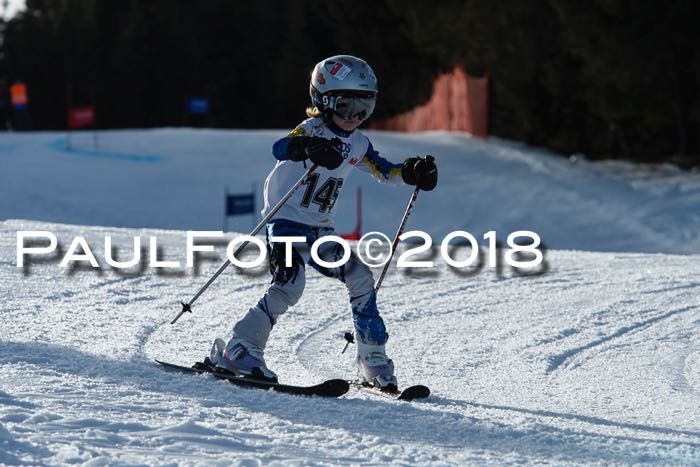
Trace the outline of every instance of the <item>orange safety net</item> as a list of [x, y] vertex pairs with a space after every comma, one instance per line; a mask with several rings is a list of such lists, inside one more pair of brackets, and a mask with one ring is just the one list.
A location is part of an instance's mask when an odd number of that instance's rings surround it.
[[469, 133], [474, 136], [483, 137], [488, 136], [488, 76], [480, 77], [472, 77], [465, 73], [461, 66], [455, 66], [452, 72], [440, 75], [434, 80], [432, 96], [429, 101], [409, 111], [381, 121], [375, 121], [370, 124], [370, 128], [395, 131], [413, 132], [417, 131], [438, 130], [460, 131]]
[[19, 108], [26, 106], [28, 102], [27, 92], [27, 88], [25, 84], [21, 82], [15, 82], [10, 88], [11, 101], [14, 107]]

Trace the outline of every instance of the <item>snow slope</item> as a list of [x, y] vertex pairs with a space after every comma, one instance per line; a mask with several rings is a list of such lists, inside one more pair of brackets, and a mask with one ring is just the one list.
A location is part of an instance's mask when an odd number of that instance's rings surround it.
[[[188, 297], [204, 280], [203, 276], [166, 277], [149, 270], [135, 278], [80, 270], [69, 276], [52, 263], [33, 264], [25, 277], [14, 266], [14, 232], [19, 229], [51, 229], [63, 240], [83, 233], [100, 258], [102, 236], [111, 233], [124, 251], [131, 247], [131, 234], [157, 234], [166, 254], [180, 251], [185, 236], [176, 231], [141, 231], [7, 221], [1, 223], [0, 276], [4, 314], [0, 327], [0, 419], [4, 462], [60, 463], [78, 461], [133, 463], [195, 462], [251, 459], [263, 462], [443, 463], [526, 462], [622, 463], [649, 462], [692, 464], [700, 460], [700, 311], [698, 257], [549, 251], [547, 274], [530, 277], [515, 276], [507, 267], [500, 274], [487, 268], [468, 276], [441, 268], [435, 274], [389, 274], [379, 301], [391, 333], [389, 350], [397, 365], [400, 382], [429, 382], [434, 395], [424, 404], [393, 403], [353, 393], [340, 400], [312, 400], [237, 388], [205, 377], [179, 377], [156, 368], [153, 357], [187, 364], [203, 356], [214, 336], [225, 336], [244, 307], [254, 303], [269, 281], [266, 275], [226, 274], [175, 327], [167, 323], [179, 309], [176, 300]], [[342, 285], [311, 272], [304, 298], [278, 324], [267, 352], [269, 363], [284, 380], [310, 384], [329, 377], [353, 378], [352, 352], [341, 355], [342, 333], [351, 327]]]
[[[227, 271], [176, 325], [167, 324], [223, 259], [223, 249], [201, 265], [200, 272], [169, 273], [148, 268], [125, 275], [112, 270], [60, 269], [57, 260], [34, 262], [25, 270], [15, 267], [16, 230], [52, 230], [65, 248], [73, 237], [83, 234], [104, 266], [103, 237], [111, 234], [121, 256], [129, 256], [133, 237], [156, 235], [166, 259], [184, 260], [185, 229], [218, 229], [224, 183], [246, 187], [271, 165], [266, 149], [279, 131], [154, 130], [103, 133], [103, 150], [67, 153], [60, 148], [60, 134], [11, 135], [0, 139], [0, 220], [0, 250], [0, 463], [11, 464], [222, 464], [359, 463], [442, 464], [528, 463], [615, 464], [644, 463], [696, 465], [700, 463], [700, 260], [698, 253], [698, 176], [663, 168], [581, 162], [575, 164], [510, 143], [473, 141], [463, 136], [441, 133], [423, 135], [373, 134], [378, 147], [390, 154], [436, 153], [441, 170], [440, 191], [422, 194], [408, 226], [440, 236], [459, 227], [478, 235], [486, 231], [536, 230], [549, 247], [541, 274], [519, 275], [506, 266], [452, 270], [436, 259], [436, 270], [388, 274], [378, 300], [391, 335], [388, 346], [401, 383], [429, 383], [434, 393], [427, 402], [410, 404], [380, 400], [354, 391], [339, 400], [309, 399], [238, 388], [203, 376], [184, 377], [164, 372], [153, 364], [154, 357], [187, 364], [205, 355], [214, 336], [226, 337], [236, 319], [259, 298], [269, 280], [263, 266], [256, 271]], [[269, 365], [286, 381], [310, 384], [331, 377], [353, 378], [352, 352], [341, 355], [343, 332], [352, 328], [343, 285], [310, 270], [305, 297], [280, 320], [266, 353]], [[365, 189], [367, 227], [392, 232], [410, 191], [381, 186], [356, 174]], [[351, 213], [354, 198], [347, 191], [339, 208]], [[343, 221], [348, 231], [355, 222], [351, 216]]]
[[[549, 248], [623, 252], [700, 253], [700, 175], [664, 166], [639, 167], [624, 163], [594, 164], [583, 160], [573, 165], [566, 159], [512, 143], [495, 140], [481, 141], [460, 134], [440, 132], [409, 134], [368, 132], [376, 148], [390, 160], [399, 161], [412, 154], [434, 154], [440, 169], [440, 184], [435, 192], [421, 194], [411, 218], [413, 225], [430, 233], [438, 243], [449, 232], [462, 228], [478, 236], [495, 229], [503, 238], [512, 231], [526, 229], [536, 231]], [[285, 130], [206, 130], [162, 129], [142, 131], [123, 130], [100, 133], [100, 150], [93, 150], [89, 132], [72, 138], [83, 149], [65, 150], [65, 136], [59, 133], [5, 134], [0, 136], [0, 219], [31, 219], [76, 224], [202, 230], [221, 229], [225, 187], [234, 192], [249, 192], [254, 182], [260, 195], [265, 177], [274, 164], [270, 149], [273, 142], [285, 134]], [[376, 183], [371, 177], [358, 172], [347, 180], [337, 206], [339, 231], [351, 231], [355, 224], [355, 188], [363, 186], [364, 208], [364, 231], [379, 230], [392, 236], [411, 192], [408, 187], [392, 188]], [[247, 217], [230, 224], [234, 230], [247, 231], [252, 224]]]

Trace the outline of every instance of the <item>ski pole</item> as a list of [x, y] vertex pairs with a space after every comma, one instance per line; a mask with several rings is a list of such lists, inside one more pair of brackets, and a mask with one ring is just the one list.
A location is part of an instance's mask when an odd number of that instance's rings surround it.
[[[270, 211], [254, 228], [248, 236], [255, 236], [262, 228], [277, 212], [294, 193], [318, 167], [317, 164], [313, 164], [297, 182], [292, 187], [285, 195]], [[192, 312], [191, 307], [194, 303], [202, 294], [231, 263], [228, 258], [222, 265], [199, 291], [192, 297], [188, 303], [181, 302], [182, 308], [181, 312], [170, 322], [173, 324], [186, 312]], [[243, 251], [249, 242], [247, 241], [241, 244], [233, 254], [234, 258]]]
[[[382, 283], [392, 259], [401, 234], [403, 233], [408, 217], [420, 190], [417, 186], [410, 199], [403, 217], [395, 236], [392, 246], [390, 256], [384, 267], [375, 287], [375, 297]], [[346, 332], [344, 336], [346, 343], [341, 353], [342, 355], [346, 351], [349, 345], [354, 342], [354, 334], [350, 332]]]
[[[399, 241], [399, 238], [405, 227], [409, 215], [419, 193], [420, 189], [416, 187], [410, 199], [398, 229], [394, 238], [389, 259], [385, 265], [374, 289], [375, 297], [382, 283], [392, 259], [397, 245]], [[350, 332], [346, 332], [344, 336], [346, 343], [340, 354], [344, 354], [351, 343], [354, 343], [354, 334]]]
[[380, 288], [386, 273], [388, 269], [399, 241], [399, 238], [403, 232], [409, 215], [418, 195], [420, 189], [416, 187], [410, 199], [404, 214], [401, 222], [394, 238], [391, 250], [389, 259], [384, 267], [375, 287], [375, 296], [378, 292], [379, 288]]

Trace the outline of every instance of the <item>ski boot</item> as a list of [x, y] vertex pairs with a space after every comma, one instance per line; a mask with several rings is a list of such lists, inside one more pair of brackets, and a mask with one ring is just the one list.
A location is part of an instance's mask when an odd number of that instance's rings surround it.
[[222, 338], [216, 338], [211, 350], [210, 360], [218, 367], [238, 375], [277, 383], [278, 379], [276, 374], [268, 369], [263, 358], [263, 351], [244, 339], [233, 336], [226, 345]]
[[375, 387], [387, 392], [396, 392], [398, 388], [396, 377], [394, 375], [394, 368], [393, 361], [387, 357], [384, 345], [368, 344], [362, 343], [358, 338], [357, 347], [357, 360], [358, 372], [362, 384]]

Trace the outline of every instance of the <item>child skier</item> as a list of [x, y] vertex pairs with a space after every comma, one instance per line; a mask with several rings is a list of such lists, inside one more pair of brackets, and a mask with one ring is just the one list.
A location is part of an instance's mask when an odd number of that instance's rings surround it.
[[[301, 298], [305, 283], [305, 268], [307, 264], [326, 276], [340, 279], [347, 287], [357, 343], [357, 368], [362, 381], [387, 389], [397, 387], [393, 363], [386, 355], [385, 346], [388, 336], [377, 307], [372, 272], [353, 253], [345, 265], [335, 268], [326, 268], [314, 263], [307, 245], [294, 244], [291, 267], [285, 267], [285, 243], [270, 242], [270, 237], [289, 236], [304, 237], [308, 246], [321, 237], [335, 234], [332, 225], [334, 206], [344, 181], [354, 167], [375, 176], [379, 181], [392, 184], [406, 183], [430, 191], [437, 185], [437, 170], [432, 157], [410, 157], [401, 164], [394, 164], [380, 157], [366, 136], [356, 129], [373, 113], [378, 89], [375, 74], [364, 60], [348, 55], [340, 55], [325, 59], [315, 66], [310, 81], [311, 106], [307, 110], [308, 117], [287, 136], [274, 143], [272, 151], [277, 163], [265, 181], [263, 217], [286, 193], [289, 189], [307, 170], [306, 159], [319, 166], [267, 224], [269, 262], [272, 282], [264, 296], [233, 328], [233, 337], [226, 343], [217, 337], [212, 348], [211, 359], [216, 365], [239, 374], [275, 381], [277, 377], [265, 364], [263, 352], [272, 329], [281, 315]], [[337, 262], [342, 256], [343, 249], [336, 242], [326, 242], [319, 248], [318, 257], [327, 262]]]

